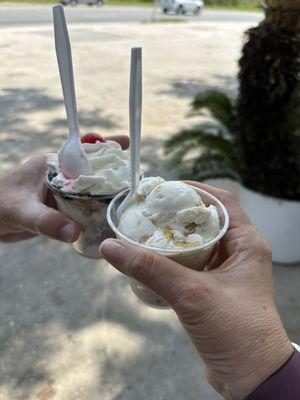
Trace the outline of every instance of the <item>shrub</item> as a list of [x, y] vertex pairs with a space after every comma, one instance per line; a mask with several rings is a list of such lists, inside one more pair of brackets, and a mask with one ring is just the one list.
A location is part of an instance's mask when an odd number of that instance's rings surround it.
[[228, 177], [240, 179], [243, 184], [253, 190], [275, 197], [300, 201], [300, 34], [299, 13], [273, 10], [259, 26], [249, 30], [246, 35], [247, 39], [242, 52], [239, 77], [240, 87], [239, 94], [235, 102], [222, 92], [212, 91], [198, 94], [192, 104], [192, 114], [202, 113], [204, 109], [209, 109], [215, 122], [201, 124], [190, 130], [185, 130], [175, 135], [166, 142], [166, 153], [172, 155], [173, 165], [181, 164], [179, 171], [181, 177], [201, 180], [214, 177]]

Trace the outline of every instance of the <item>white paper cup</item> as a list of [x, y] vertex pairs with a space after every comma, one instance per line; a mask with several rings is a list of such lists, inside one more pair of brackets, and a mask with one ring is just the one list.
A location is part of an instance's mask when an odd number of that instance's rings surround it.
[[[118, 238], [132, 245], [153, 251], [168, 257], [169, 258], [182, 265], [195, 270], [203, 270], [209, 260], [216, 243], [225, 235], [229, 225], [229, 217], [225, 206], [215, 197], [209, 193], [203, 190], [190, 185], [201, 197], [205, 205], [214, 205], [217, 209], [220, 220], [220, 231], [218, 235], [210, 241], [202, 245], [193, 248], [185, 249], [165, 249], [157, 248], [138, 243], [130, 239], [120, 232], [118, 228], [117, 213], [116, 211], [128, 192], [128, 189], [127, 189], [115, 196], [109, 205], [107, 211], [107, 220], [110, 227], [117, 237]], [[133, 279], [130, 279], [130, 286], [135, 295], [146, 304], [155, 308], [170, 308], [167, 302], [151, 290]]]
[[111, 229], [107, 222], [106, 216], [108, 206], [114, 196], [105, 196], [79, 195], [66, 193], [60, 190], [51, 184], [51, 180], [47, 177], [46, 182], [56, 201], [59, 210], [64, 214], [68, 216], [77, 223], [80, 228], [81, 233], [77, 241], [72, 244], [76, 252], [85, 257], [96, 259], [102, 258], [98, 250], [99, 246], [105, 239], [115, 237], [114, 233]]

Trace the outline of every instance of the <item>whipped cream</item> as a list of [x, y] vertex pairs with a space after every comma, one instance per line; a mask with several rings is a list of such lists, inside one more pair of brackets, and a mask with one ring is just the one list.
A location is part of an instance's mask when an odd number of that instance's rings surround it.
[[103, 195], [113, 195], [128, 187], [130, 183], [130, 152], [122, 149], [120, 144], [114, 141], [107, 141], [104, 143], [98, 141], [94, 144], [84, 143], [83, 146], [95, 175], [89, 176], [82, 175], [75, 179], [68, 179], [61, 173], [58, 162], [58, 155], [54, 153], [48, 154], [48, 164], [50, 169], [58, 174], [52, 179], [51, 183], [56, 187], [67, 193], [78, 194]]
[[220, 231], [220, 223], [218, 211], [214, 205], [205, 206], [200, 196], [191, 186], [179, 181], [166, 181], [162, 178], [158, 177], [143, 178], [140, 183], [136, 194], [122, 214], [120, 219], [119, 228], [120, 232], [129, 238], [137, 242], [153, 247], [167, 249], [186, 249], [196, 247], [208, 242], [218, 235]]

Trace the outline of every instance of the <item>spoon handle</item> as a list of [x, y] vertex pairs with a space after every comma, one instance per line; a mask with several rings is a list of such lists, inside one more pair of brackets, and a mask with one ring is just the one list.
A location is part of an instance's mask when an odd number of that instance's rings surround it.
[[79, 137], [79, 126], [77, 114], [74, 79], [72, 61], [72, 56], [70, 42], [66, 22], [63, 8], [61, 5], [53, 6], [54, 30], [56, 51], [60, 75], [68, 121], [70, 135], [75, 135]]
[[131, 191], [135, 192], [139, 182], [140, 158], [141, 132], [141, 124], [142, 102], [142, 48], [132, 48], [131, 53], [131, 61], [130, 84], [129, 109], [130, 125], [130, 136], [132, 164], [132, 176]]
[[130, 191], [117, 209], [117, 219], [120, 220], [121, 215], [124, 210], [135, 193], [138, 187], [140, 176], [140, 158], [141, 136], [141, 125], [142, 103], [142, 48], [132, 48], [131, 51], [130, 85], [129, 102], [129, 111], [130, 133], [130, 153], [131, 175], [131, 182]]

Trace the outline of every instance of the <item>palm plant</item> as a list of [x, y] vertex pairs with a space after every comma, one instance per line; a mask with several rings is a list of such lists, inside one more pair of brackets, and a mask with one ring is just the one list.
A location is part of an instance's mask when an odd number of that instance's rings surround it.
[[165, 144], [166, 154], [171, 156], [171, 162], [172, 166], [177, 167], [179, 177], [202, 180], [211, 178], [222, 177], [228, 177], [236, 179], [238, 176], [238, 165], [235, 150], [236, 125], [235, 108], [233, 100], [225, 94], [219, 91], [206, 91], [197, 95], [192, 103], [192, 109], [191, 116], [203, 115], [203, 111], [208, 109], [214, 121], [202, 123], [193, 129], [184, 130], [172, 136]]
[[[192, 104], [194, 114], [201, 113], [208, 108], [215, 120], [214, 124], [201, 124], [193, 130], [182, 131], [166, 142], [166, 152], [172, 155], [173, 162], [182, 165], [180, 175], [190, 178], [202, 180], [213, 177], [238, 177], [247, 188], [275, 197], [300, 201], [300, 5], [298, 0], [267, 0], [266, 17], [260, 25], [250, 29], [246, 34], [246, 42], [243, 48], [240, 63], [239, 84], [240, 82], [239, 94], [235, 102], [223, 93], [212, 91], [199, 94]], [[192, 157], [187, 157], [192, 151]]]

